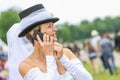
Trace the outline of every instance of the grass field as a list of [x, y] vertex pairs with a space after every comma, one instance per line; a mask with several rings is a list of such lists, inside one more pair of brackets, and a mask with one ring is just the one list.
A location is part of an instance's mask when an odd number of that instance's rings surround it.
[[118, 75], [115, 75], [115, 74], [111, 76], [109, 73], [110, 72], [103, 72], [100, 67], [100, 73], [96, 75], [94, 74], [90, 63], [84, 63], [84, 67], [90, 72], [93, 78], [93, 80], [120, 80], [120, 68], [118, 68]]

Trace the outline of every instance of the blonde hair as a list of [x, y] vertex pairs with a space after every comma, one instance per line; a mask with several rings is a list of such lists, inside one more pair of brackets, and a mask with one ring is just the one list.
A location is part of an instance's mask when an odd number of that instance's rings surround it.
[[86, 40], [86, 44], [89, 49], [94, 50], [93, 46], [92, 45], [90, 40]]

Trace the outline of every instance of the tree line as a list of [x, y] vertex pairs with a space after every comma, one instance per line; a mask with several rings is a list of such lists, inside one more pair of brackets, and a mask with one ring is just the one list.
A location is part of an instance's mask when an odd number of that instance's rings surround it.
[[[113, 18], [114, 17], [107, 16], [106, 17], [102, 19], [100, 18], [96, 18], [92, 21], [91, 22], [87, 20], [84, 20], [77, 24], [71, 24], [67, 22], [66, 22], [59, 24], [54, 25], [56, 26], [58, 30], [57, 33], [58, 41], [62, 42], [66, 42], [67, 41], [72, 42], [74, 40], [79, 40], [91, 37], [91, 31], [95, 29], [96, 30], [97, 30], [101, 33], [109, 32], [110, 33], [120, 29], [120, 16], [117, 16]], [[11, 8], [7, 10], [0, 13], [0, 38], [7, 43], [6, 36], [8, 29], [15, 23], [20, 22], [20, 20], [18, 16], [18, 12], [19, 13], [21, 9], [18, 8], [14, 9], [16, 8]]]
[[84, 20], [82, 21], [78, 24], [71, 24], [66, 22], [62, 24], [60, 24], [56, 27], [58, 27], [58, 30], [57, 35], [60, 35], [58, 36], [59, 40], [61, 40], [63, 42], [68, 41], [70, 42], [76, 40], [80, 40], [88, 38], [92, 37], [91, 36], [91, 32], [92, 30], [96, 30], [101, 34], [103, 34], [107, 32], [110, 33], [114, 33], [115, 30], [120, 30], [120, 16], [117, 16], [113, 18], [109, 16], [107, 16], [103, 19], [99, 18], [94, 19], [92, 22], [87, 21], [89, 20]]

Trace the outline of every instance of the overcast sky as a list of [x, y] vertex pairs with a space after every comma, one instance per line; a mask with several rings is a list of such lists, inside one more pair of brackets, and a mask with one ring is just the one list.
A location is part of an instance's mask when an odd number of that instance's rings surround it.
[[10, 8], [12, 6], [17, 6], [21, 8], [22, 9], [24, 9], [32, 5], [39, 4], [37, 3], [42, 3], [48, 11], [50, 11], [56, 15], [54, 16], [58, 16], [61, 20], [58, 22], [62, 22], [66, 21], [72, 23], [77, 23], [85, 19], [86, 19], [90, 21], [94, 20], [96, 17], [103, 18], [106, 16], [112, 16], [110, 17], [120, 16], [120, 0], [0, 0], [0, 11], [3, 10]]

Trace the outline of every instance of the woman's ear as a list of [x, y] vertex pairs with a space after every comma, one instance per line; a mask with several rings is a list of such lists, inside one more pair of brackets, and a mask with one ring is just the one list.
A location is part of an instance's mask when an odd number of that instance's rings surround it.
[[34, 31], [32, 30], [29, 32], [27, 32], [31, 35], [33, 35]]

